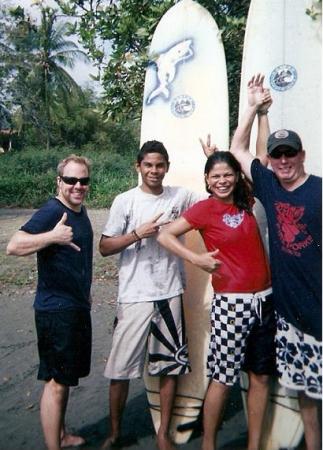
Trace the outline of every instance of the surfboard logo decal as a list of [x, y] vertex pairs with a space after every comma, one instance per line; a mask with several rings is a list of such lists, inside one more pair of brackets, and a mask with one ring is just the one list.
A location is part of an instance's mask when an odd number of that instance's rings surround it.
[[276, 67], [272, 72], [270, 76], [270, 84], [272, 88], [278, 91], [285, 91], [293, 87], [297, 80], [297, 71], [293, 66], [284, 64]]
[[194, 112], [195, 108], [195, 103], [192, 97], [191, 97], [187, 95], [181, 95], [174, 98], [171, 104], [171, 110], [174, 116], [181, 118], [185, 118], [188, 117]]
[[147, 105], [151, 104], [158, 96], [163, 96], [165, 100], [168, 100], [170, 96], [170, 86], [175, 79], [177, 66], [179, 63], [194, 57], [193, 44], [193, 39], [186, 39], [173, 45], [164, 52], [160, 53], [152, 63], [157, 67], [157, 85], [148, 96], [146, 102]]

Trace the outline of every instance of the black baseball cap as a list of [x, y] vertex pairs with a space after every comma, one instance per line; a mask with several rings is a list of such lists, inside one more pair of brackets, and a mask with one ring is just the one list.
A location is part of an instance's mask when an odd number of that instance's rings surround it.
[[289, 130], [285, 129], [281, 129], [276, 131], [269, 136], [267, 143], [267, 149], [269, 156], [273, 150], [280, 146], [285, 146], [290, 147], [298, 151], [300, 151], [303, 149], [302, 142], [299, 136], [296, 132]]

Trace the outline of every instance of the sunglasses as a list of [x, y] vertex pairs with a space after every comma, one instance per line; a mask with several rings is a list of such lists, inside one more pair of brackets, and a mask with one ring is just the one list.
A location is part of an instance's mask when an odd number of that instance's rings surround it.
[[288, 158], [295, 157], [299, 152], [299, 151], [293, 148], [290, 148], [282, 150], [280, 149], [275, 149], [271, 152], [269, 156], [274, 159], [280, 159], [283, 155]]
[[78, 178], [74, 177], [60, 176], [61, 180], [66, 184], [71, 185], [76, 185], [79, 181], [82, 186], [86, 186], [89, 184], [90, 180], [90, 178], [88, 177]]

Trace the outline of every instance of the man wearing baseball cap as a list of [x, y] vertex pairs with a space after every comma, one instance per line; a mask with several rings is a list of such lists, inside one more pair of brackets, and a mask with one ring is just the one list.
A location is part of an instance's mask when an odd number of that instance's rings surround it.
[[275, 132], [270, 135], [268, 139], [267, 146], [269, 156], [273, 157], [277, 159], [277, 155], [280, 156], [280, 147], [288, 147], [290, 150], [290, 156], [294, 156], [303, 149], [301, 140], [299, 136], [296, 132], [289, 130], [283, 129]]
[[[321, 448], [320, 439], [320, 422], [318, 416], [318, 402], [322, 394], [322, 364], [321, 360], [322, 346], [321, 299], [322, 262], [321, 246], [322, 214], [321, 210], [322, 198], [322, 178], [307, 174], [304, 167], [305, 155], [301, 140], [296, 132], [288, 129], [277, 130], [269, 136], [267, 143], [267, 153], [272, 170], [265, 167], [249, 152], [250, 133], [258, 108], [263, 113], [264, 94], [261, 81], [257, 90], [248, 88], [248, 107], [234, 135], [231, 146], [231, 150], [239, 161], [246, 176], [253, 182], [254, 194], [262, 203], [267, 215], [274, 301], [277, 314], [277, 367], [279, 375], [279, 382], [285, 387], [297, 390], [304, 427], [307, 449], [314, 450]], [[262, 120], [268, 126], [267, 115]]]

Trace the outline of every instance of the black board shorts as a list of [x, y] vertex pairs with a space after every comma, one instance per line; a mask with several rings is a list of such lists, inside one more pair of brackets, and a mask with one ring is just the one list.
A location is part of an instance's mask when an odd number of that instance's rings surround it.
[[64, 310], [66, 311], [52, 312], [35, 311], [35, 319], [38, 341], [38, 349], [40, 362], [38, 374], [38, 379], [48, 381], [54, 379], [57, 383], [69, 386], [77, 386], [80, 378], [88, 375], [90, 371], [92, 340], [92, 332], [90, 310]]
[[247, 372], [250, 371], [258, 375], [270, 375], [275, 376], [277, 375], [276, 362], [276, 348], [275, 344], [276, 326], [276, 318], [272, 300], [272, 295], [271, 298], [262, 305], [262, 322], [257, 316], [255, 322], [247, 339], [245, 358], [241, 369]]

